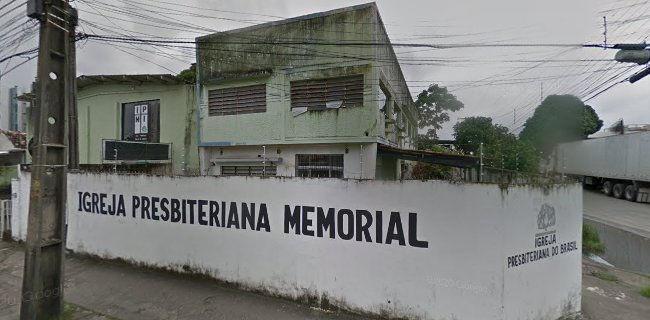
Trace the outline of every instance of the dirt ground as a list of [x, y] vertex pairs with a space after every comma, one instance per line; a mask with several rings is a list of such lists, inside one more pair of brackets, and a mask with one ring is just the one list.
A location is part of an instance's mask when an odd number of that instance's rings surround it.
[[584, 257], [583, 262], [583, 283], [582, 314], [584, 319], [593, 320], [645, 320], [650, 319], [650, 298], [642, 296], [639, 292], [640, 288], [644, 286], [650, 286], [650, 276], [629, 272], [597, 263]]

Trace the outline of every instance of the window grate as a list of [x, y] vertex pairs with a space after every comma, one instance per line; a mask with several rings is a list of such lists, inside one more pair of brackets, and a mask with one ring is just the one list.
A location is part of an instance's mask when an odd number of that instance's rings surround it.
[[304, 80], [294, 81], [291, 82], [291, 107], [294, 108], [306, 107], [312, 109], [325, 109], [328, 102], [342, 101], [342, 107], [363, 106], [363, 91], [364, 83], [363, 75], [350, 76], [334, 78]]
[[266, 112], [266, 84], [219, 89], [208, 90], [208, 116], [218, 116], [240, 114], [261, 113]]
[[273, 165], [268, 165], [266, 166], [221, 166], [221, 174], [228, 176], [277, 176], [277, 167]]
[[323, 178], [343, 178], [343, 171], [344, 167], [343, 156], [342, 154], [296, 154], [296, 176], [300, 177]]

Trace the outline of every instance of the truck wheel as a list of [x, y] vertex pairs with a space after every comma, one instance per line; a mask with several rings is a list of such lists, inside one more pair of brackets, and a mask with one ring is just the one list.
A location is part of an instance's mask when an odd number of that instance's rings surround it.
[[612, 194], [614, 198], [620, 199], [624, 197], [625, 189], [625, 185], [620, 183], [618, 183], [613, 185]]
[[635, 186], [633, 185], [627, 185], [625, 188], [625, 199], [629, 201], [636, 202], [637, 198], [637, 191]]
[[613, 185], [611, 181], [605, 181], [602, 186], [602, 190], [605, 195], [610, 196], [612, 195]]

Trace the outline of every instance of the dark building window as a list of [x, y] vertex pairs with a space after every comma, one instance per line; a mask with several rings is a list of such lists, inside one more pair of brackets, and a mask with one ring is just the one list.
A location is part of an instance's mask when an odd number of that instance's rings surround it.
[[221, 174], [229, 176], [276, 176], [277, 172], [276, 166], [272, 165], [262, 166], [258, 165], [256, 166], [221, 166]]
[[342, 154], [296, 154], [296, 176], [301, 177], [326, 178], [343, 178], [343, 173], [344, 163]]
[[320, 109], [359, 106], [363, 106], [363, 85], [364, 87], [363, 75], [356, 75], [352, 76], [340, 77], [335, 78], [319, 79], [291, 81], [291, 108], [297, 108], [305, 107], [309, 109]]
[[122, 105], [122, 140], [132, 141], [153, 142], [159, 142], [160, 138], [160, 100], [150, 100], [148, 101], [126, 103]]
[[216, 116], [240, 114], [261, 113], [266, 112], [266, 84], [256, 85], [210, 90], [208, 91], [208, 112], [209, 116]]

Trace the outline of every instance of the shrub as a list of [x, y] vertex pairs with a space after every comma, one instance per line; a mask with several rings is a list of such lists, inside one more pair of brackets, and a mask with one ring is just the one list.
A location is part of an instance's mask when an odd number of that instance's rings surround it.
[[605, 245], [600, 242], [599, 236], [597, 230], [593, 226], [589, 225], [583, 225], [583, 233], [582, 238], [583, 244], [582, 248], [583, 254], [601, 254], [605, 252]]
[[645, 297], [650, 298], [650, 286], [646, 286], [646, 287], [641, 288], [639, 292], [640, 292], [641, 295]]

